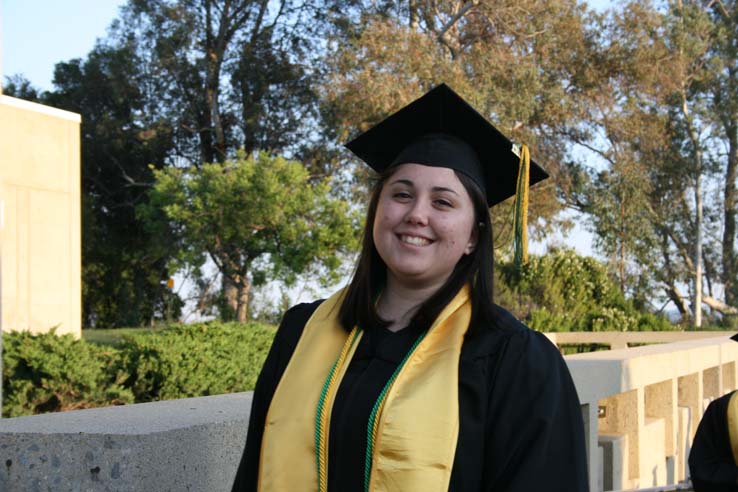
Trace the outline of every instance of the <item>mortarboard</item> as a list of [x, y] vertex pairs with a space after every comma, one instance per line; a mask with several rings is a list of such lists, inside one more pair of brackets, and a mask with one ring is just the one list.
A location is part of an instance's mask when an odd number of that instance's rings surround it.
[[[474, 180], [486, 195], [490, 207], [516, 194], [521, 159], [519, 149], [460, 96], [445, 84], [442, 83], [347, 143], [346, 147], [376, 171], [380, 173], [392, 166], [404, 163], [414, 163], [440, 167], [447, 167], [464, 173]], [[531, 160], [529, 174], [530, 186], [548, 177], [547, 173]]]

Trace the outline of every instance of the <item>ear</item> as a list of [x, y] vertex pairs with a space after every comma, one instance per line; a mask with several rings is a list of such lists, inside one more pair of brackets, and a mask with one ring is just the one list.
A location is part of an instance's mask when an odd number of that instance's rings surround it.
[[464, 250], [464, 255], [468, 255], [473, 252], [476, 246], [478, 239], [478, 227], [476, 224], [472, 231], [468, 242]]

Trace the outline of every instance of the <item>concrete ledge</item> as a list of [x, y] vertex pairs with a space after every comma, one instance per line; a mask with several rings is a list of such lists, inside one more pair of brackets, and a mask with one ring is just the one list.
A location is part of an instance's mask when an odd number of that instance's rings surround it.
[[144, 491], [229, 491], [244, 448], [252, 392], [94, 409], [0, 420], [0, 490], [17, 492]]
[[64, 119], [78, 123], [81, 123], [81, 115], [77, 113], [72, 112], [52, 107], [24, 100], [0, 94], [0, 104], [2, 104], [51, 116]]

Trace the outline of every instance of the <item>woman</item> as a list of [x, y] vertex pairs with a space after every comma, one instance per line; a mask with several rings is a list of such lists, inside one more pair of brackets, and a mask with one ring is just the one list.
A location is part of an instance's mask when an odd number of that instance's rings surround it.
[[[582, 419], [577, 396], [563, 358], [544, 336], [528, 329], [492, 301], [492, 238], [489, 207], [515, 193], [518, 160], [509, 141], [447, 86], [440, 85], [346, 145], [381, 175], [370, 200], [359, 263], [349, 286], [325, 301], [299, 305], [286, 312], [255, 389], [246, 446], [233, 491], [484, 491], [531, 492], [535, 490], [581, 492], [588, 490]], [[533, 162], [530, 173], [532, 183], [547, 177]]]

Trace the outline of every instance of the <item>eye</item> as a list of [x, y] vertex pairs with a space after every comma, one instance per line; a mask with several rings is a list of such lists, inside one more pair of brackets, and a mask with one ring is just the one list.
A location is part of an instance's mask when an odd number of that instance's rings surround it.
[[452, 208], [453, 204], [449, 201], [445, 199], [441, 198], [437, 198], [439, 199], [434, 200], [434, 202], [437, 206], [445, 208]]
[[406, 191], [398, 191], [394, 193], [393, 193], [392, 197], [396, 199], [403, 200], [408, 200], [412, 198], [412, 195]]

